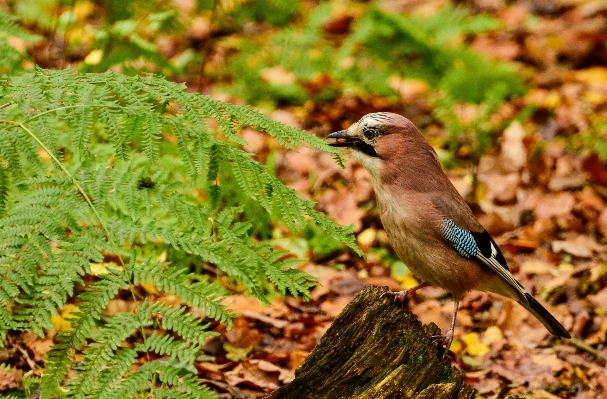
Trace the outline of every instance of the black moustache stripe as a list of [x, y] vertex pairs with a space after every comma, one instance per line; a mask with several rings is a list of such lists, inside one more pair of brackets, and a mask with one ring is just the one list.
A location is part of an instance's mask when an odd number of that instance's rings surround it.
[[372, 146], [361, 141], [354, 142], [354, 146], [360, 151], [366, 154], [367, 155], [374, 157], [378, 157], [378, 156], [375, 150]]

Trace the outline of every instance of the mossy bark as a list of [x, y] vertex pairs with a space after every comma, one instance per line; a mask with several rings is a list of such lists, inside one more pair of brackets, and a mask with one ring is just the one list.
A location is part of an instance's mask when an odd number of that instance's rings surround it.
[[332, 399], [347, 398], [366, 399], [399, 398], [432, 399], [472, 399], [475, 395], [474, 390], [464, 382], [461, 372], [451, 366], [448, 360], [442, 360], [442, 348], [430, 339], [441, 332], [435, 324], [423, 326], [411, 312], [396, 305], [389, 298], [380, 298], [387, 288], [367, 287], [352, 300], [335, 320], [315, 348], [298, 369], [293, 381], [265, 397], [267, 399], [306, 399]]

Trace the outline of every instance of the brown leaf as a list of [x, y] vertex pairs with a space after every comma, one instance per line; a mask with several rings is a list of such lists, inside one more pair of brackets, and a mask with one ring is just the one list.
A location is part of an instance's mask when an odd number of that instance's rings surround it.
[[556, 240], [552, 242], [552, 248], [554, 252], [565, 252], [572, 255], [585, 258], [591, 258], [594, 252], [602, 252], [603, 246], [599, 245], [594, 239], [586, 235], [578, 235], [578, 236], [564, 240]]
[[519, 56], [521, 52], [521, 46], [516, 42], [512, 40], [496, 40], [488, 36], [479, 36], [474, 39], [471, 45], [472, 48], [491, 57], [499, 60], [508, 61], [513, 60]]
[[258, 330], [250, 328], [250, 323], [242, 316], [235, 319], [233, 323], [232, 329], [226, 334], [226, 339], [231, 343], [240, 348], [248, 348], [256, 345], [262, 340], [263, 336]]
[[333, 318], [337, 317], [348, 303], [350, 302], [350, 298], [346, 297], [338, 297], [335, 301], [328, 300], [323, 302], [320, 306], [321, 311], [325, 314]]
[[295, 371], [301, 364], [309, 354], [310, 353], [306, 351], [297, 350], [290, 352], [290, 355], [289, 355], [292, 371]]
[[287, 321], [274, 318], [261, 314], [261, 313], [248, 310], [244, 310], [242, 314], [247, 318], [254, 319], [273, 326], [274, 327], [281, 329], [287, 326], [290, 323]]
[[558, 193], [545, 195], [535, 208], [535, 214], [538, 219], [548, 219], [552, 217], [563, 216], [568, 216], [572, 211], [575, 204], [575, 198], [573, 194], [569, 192], [560, 192]]
[[265, 373], [264, 371], [260, 370], [258, 366], [249, 361], [240, 363], [232, 370], [227, 372], [224, 374], [226, 381], [229, 384], [233, 386], [240, 385], [244, 385], [262, 389], [268, 392], [276, 389], [279, 387], [278, 382], [278, 378], [272, 375], [273, 373]]
[[264, 360], [252, 359], [248, 362], [253, 365], [257, 365], [258, 369], [267, 373], [278, 373], [278, 379], [285, 384], [291, 382], [295, 377], [294, 373], [290, 370], [282, 368]]
[[583, 166], [584, 170], [590, 174], [591, 179], [594, 183], [602, 185], [607, 187], [607, 166], [601, 161], [596, 153], [594, 153], [587, 157], [583, 161]]
[[366, 212], [360, 208], [350, 190], [350, 189], [333, 190], [325, 192], [319, 200], [319, 202], [322, 206], [337, 223], [345, 225], [354, 224], [355, 228], [355, 231], [360, 231], [362, 224], [362, 218], [365, 216]]
[[527, 157], [527, 151], [523, 141], [526, 135], [526, 134], [521, 124], [517, 121], [515, 121], [503, 131], [503, 141], [501, 146], [500, 161], [500, 165], [503, 171], [508, 172], [515, 172], [521, 169], [525, 164]]
[[287, 85], [294, 84], [297, 79], [293, 73], [281, 66], [275, 66], [263, 69], [260, 73], [260, 76], [267, 82], [274, 85]]
[[0, 367], [0, 391], [5, 391], [9, 389], [20, 389], [21, 387], [22, 376], [20, 370], [13, 368], [11, 372], [6, 371], [3, 367]]
[[483, 181], [486, 183], [489, 190], [487, 194], [487, 200], [492, 201], [498, 204], [506, 204], [515, 202], [517, 198], [517, 191], [521, 183], [521, 179], [519, 173], [511, 173], [506, 175], [498, 174], [487, 175], [483, 176]]

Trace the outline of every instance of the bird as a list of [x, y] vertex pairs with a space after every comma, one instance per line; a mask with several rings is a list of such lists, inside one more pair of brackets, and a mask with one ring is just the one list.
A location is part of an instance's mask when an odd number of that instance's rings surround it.
[[371, 174], [381, 221], [395, 253], [420, 281], [419, 285], [406, 290], [386, 294], [403, 303], [408, 295], [426, 286], [438, 286], [452, 294], [454, 305], [450, 328], [445, 335], [433, 337], [445, 346], [444, 356], [448, 353], [453, 340], [454, 330], [461, 297], [471, 290], [490, 292], [512, 299], [521, 305], [541, 322], [556, 337], [570, 338], [568, 331], [514, 278], [498, 245], [476, 218], [469, 206], [456, 189], [443, 171], [434, 148], [410, 120], [398, 114], [386, 112], [377, 112], [365, 115], [346, 130], [337, 131], [328, 135], [330, 146], [350, 149], [352, 156]]

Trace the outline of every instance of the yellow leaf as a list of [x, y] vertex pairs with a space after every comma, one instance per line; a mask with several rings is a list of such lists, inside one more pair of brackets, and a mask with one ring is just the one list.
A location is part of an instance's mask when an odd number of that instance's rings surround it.
[[401, 283], [401, 287], [403, 287], [403, 289], [408, 289], [417, 286], [419, 283], [415, 277], [411, 274], [409, 272], [403, 279]]
[[377, 232], [376, 230], [372, 228], [368, 228], [360, 233], [357, 237], [357, 240], [360, 245], [367, 246], [371, 245], [375, 240], [377, 236]]
[[154, 285], [147, 283], [143, 284], [142, 285], [142, 286], [146, 292], [147, 292], [150, 294], [156, 294], [159, 292]]
[[458, 340], [454, 340], [450, 348], [450, 351], [457, 354], [458, 353], [463, 349], [463, 347], [462, 343]]
[[561, 105], [562, 100], [560, 94], [556, 92], [549, 92], [549, 93], [546, 97], [545, 102], [545, 106], [549, 108], [555, 108], [560, 105]]
[[92, 2], [88, 1], [78, 1], [73, 7], [73, 13], [75, 17], [78, 21], [83, 21], [95, 14], [95, 6]]
[[603, 83], [607, 82], [607, 68], [599, 67], [593, 67], [588, 69], [578, 70], [573, 73], [576, 80], [590, 84]]
[[585, 372], [581, 369], [579, 367], [575, 367], [575, 373], [578, 378], [585, 383], [588, 383], [588, 379]]
[[101, 61], [103, 57], [103, 50], [99, 49], [94, 49], [96, 50], [93, 50], [85, 57], [84, 62], [89, 65], [98, 65]]
[[251, 345], [245, 348], [241, 348], [226, 341], [223, 346], [227, 353], [226, 358], [235, 362], [238, 362], [246, 359], [255, 346], [256, 345]]
[[473, 332], [463, 336], [462, 339], [466, 344], [466, 352], [472, 356], [483, 356], [489, 352], [489, 347], [481, 342], [477, 333]]
[[79, 311], [80, 310], [78, 306], [71, 304], [66, 304], [62, 310], [60, 315], [54, 316], [51, 319], [53, 326], [56, 331], [67, 331], [72, 330], [71, 322], [64, 319], [70, 317], [76, 317], [74, 316], [70, 316], [71, 314]]
[[585, 100], [592, 104], [596, 105], [600, 105], [605, 103], [606, 101], [607, 103], [607, 96], [603, 93], [599, 91], [591, 90], [586, 92], [585, 92], [583, 96]]
[[44, 149], [40, 148], [38, 151], [38, 154], [42, 161], [48, 161], [52, 159], [50, 156]]
[[112, 262], [102, 263], [92, 263], [91, 261], [90, 266], [91, 274], [95, 276], [99, 276], [99, 275], [111, 273], [114, 271], [118, 271], [124, 269], [120, 266], [119, 266]]
[[491, 326], [484, 332], [482, 340], [483, 344], [487, 345], [491, 345], [499, 341], [503, 338], [503, 334], [501, 330], [496, 326]]

